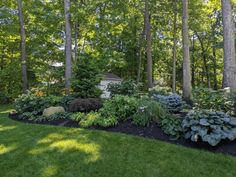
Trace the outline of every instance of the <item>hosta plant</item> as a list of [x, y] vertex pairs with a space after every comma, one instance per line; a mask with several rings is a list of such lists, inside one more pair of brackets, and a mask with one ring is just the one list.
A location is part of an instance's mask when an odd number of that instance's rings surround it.
[[184, 130], [186, 139], [190, 139], [195, 142], [197, 142], [201, 140], [208, 143], [213, 146], [215, 146], [221, 142], [221, 140], [226, 140], [224, 139], [232, 140], [236, 139], [236, 118], [233, 118], [226, 114], [222, 112], [213, 112], [206, 110], [196, 110], [189, 112], [184, 119], [182, 123], [182, 126]]
[[171, 136], [171, 138], [178, 139], [182, 135], [183, 131], [182, 124], [181, 126], [182, 121], [180, 117], [173, 115], [169, 115], [165, 117], [161, 122], [161, 128], [164, 132], [166, 134]]
[[176, 94], [172, 94], [167, 96], [163, 95], [162, 95], [155, 94], [151, 97], [155, 100], [161, 103], [165, 106], [167, 110], [173, 113], [176, 113], [182, 111], [184, 104], [183, 100], [182, 100], [181, 96], [180, 96]]

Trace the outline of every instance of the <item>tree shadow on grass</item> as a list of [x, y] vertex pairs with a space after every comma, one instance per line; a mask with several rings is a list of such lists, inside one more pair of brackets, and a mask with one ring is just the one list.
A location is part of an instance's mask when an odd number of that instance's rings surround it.
[[[95, 131], [80, 129], [61, 127], [26, 124], [20, 123], [6, 118], [6, 114], [0, 116], [0, 176], [3, 177], [68, 177], [145, 177], [164, 176], [162, 177], [172, 176], [181, 177], [186, 176], [190, 177], [207, 176], [221, 177], [236, 176], [236, 171], [233, 169], [236, 164], [236, 158], [226, 157], [222, 155], [215, 155], [203, 152], [167, 144], [156, 141], [130, 136], [122, 135], [118, 133], [109, 133], [101, 131]], [[220, 165], [225, 168], [215, 168]]]

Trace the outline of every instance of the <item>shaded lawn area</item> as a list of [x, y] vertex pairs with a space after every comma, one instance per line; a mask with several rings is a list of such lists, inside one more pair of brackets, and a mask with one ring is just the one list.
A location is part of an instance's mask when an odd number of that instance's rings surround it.
[[7, 112], [12, 107], [0, 105], [0, 177], [95, 177], [236, 177], [236, 158], [219, 154], [215, 154], [207, 152], [182, 147], [154, 140], [150, 140], [138, 137], [130, 136], [122, 134], [71, 128], [50, 126], [24, 124], [11, 120], [7, 118]]

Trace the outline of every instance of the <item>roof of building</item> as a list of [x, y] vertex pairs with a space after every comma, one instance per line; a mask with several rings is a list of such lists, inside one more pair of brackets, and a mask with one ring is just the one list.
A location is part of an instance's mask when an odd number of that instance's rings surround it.
[[103, 78], [106, 80], [122, 80], [120, 77], [112, 73], [103, 73]]

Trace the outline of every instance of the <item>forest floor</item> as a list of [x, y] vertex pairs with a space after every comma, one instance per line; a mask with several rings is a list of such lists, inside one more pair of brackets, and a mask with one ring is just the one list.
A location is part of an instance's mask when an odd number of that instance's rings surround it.
[[172, 176], [179, 177], [236, 177], [236, 158], [231, 156], [203, 151], [159, 141], [160, 140], [147, 139], [135, 136], [97, 130], [89, 130], [78, 128], [71, 128], [59, 126], [28, 124], [15, 121], [8, 118], [8, 114], [11, 109], [11, 106], [0, 106], [0, 177], [48, 177], [46, 176], [54, 177], [114, 177], [168, 177]]

